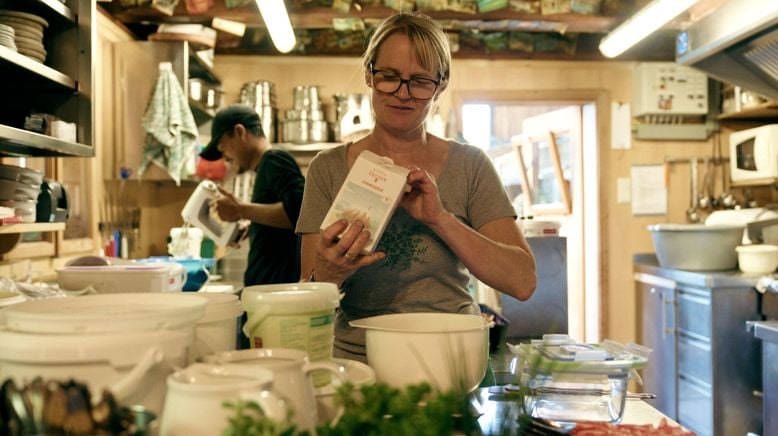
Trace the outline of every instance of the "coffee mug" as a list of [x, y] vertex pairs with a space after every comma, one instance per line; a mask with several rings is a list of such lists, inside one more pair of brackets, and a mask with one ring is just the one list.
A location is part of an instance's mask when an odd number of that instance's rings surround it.
[[310, 362], [307, 353], [301, 350], [280, 348], [260, 348], [234, 351], [229, 351], [205, 357], [206, 362], [218, 364], [243, 365], [260, 370], [268, 370], [273, 373], [274, 383], [274, 390], [282, 395], [288, 400], [290, 408], [293, 412], [292, 420], [296, 423], [298, 430], [307, 431], [315, 434], [315, 427], [318, 421], [317, 409], [314, 388], [310, 375], [312, 371], [323, 370], [333, 373], [333, 384], [338, 385], [345, 381], [340, 366], [331, 361], [320, 361]]
[[204, 363], [195, 363], [167, 377], [167, 393], [161, 419], [160, 436], [189, 436], [197, 434], [217, 435], [222, 434], [228, 424], [232, 409], [225, 408], [222, 403], [226, 401], [250, 400], [256, 402], [267, 417], [278, 422], [285, 422], [287, 415], [286, 402], [270, 390], [273, 383], [273, 373], [269, 370], [261, 368], [250, 368], [240, 365], [220, 365]]

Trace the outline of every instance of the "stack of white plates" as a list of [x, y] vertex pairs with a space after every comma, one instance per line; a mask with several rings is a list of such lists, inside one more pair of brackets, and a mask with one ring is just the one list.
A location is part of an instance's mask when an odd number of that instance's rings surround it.
[[43, 42], [44, 29], [48, 26], [48, 22], [44, 19], [38, 16], [29, 13], [9, 10], [0, 10], [0, 24], [10, 26], [14, 31], [14, 41], [18, 52], [27, 56], [41, 63], [45, 62], [46, 52]]
[[5, 24], [0, 24], [0, 45], [10, 49], [16, 52], [17, 48], [15, 42], [15, 32], [14, 28]]

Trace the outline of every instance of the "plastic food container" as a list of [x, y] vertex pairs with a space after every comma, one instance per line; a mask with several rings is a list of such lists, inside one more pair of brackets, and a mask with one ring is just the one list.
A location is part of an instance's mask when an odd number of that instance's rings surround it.
[[[242, 331], [249, 339], [251, 348], [291, 348], [307, 352], [311, 362], [332, 359], [333, 347], [335, 309], [339, 306], [340, 296], [337, 286], [331, 283], [305, 282], [282, 284], [249, 286], [243, 290], [241, 298], [242, 305], [247, 314], [247, 319]], [[313, 377], [315, 386], [323, 386], [331, 380], [326, 372], [316, 372]]]
[[195, 295], [208, 299], [203, 318], [198, 321], [196, 327], [196, 338], [191, 361], [198, 361], [205, 356], [216, 353], [235, 350], [237, 345], [237, 333], [238, 319], [244, 313], [237, 295], [232, 294], [199, 292]]
[[516, 372], [525, 389], [524, 406], [532, 417], [564, 422], [588, 421], [617, 423], [622, 419], [626, 402], [628, 381], [633, 375], [637, 378], [634, 370], [645, 366], [650, 349], [634, 344], [624, 346], [616, 342], [607, 340], [600, 344], [585, 344], [577, 343], [567, 340], [552, 342], [535, 341], [531, 344], [510, 345], [511, 351], [519, 357]]
[[750, 274], [771, 274], [778, 266], [778, 246], [774, 245], [746, 245], [736, 247], [738, 258], [739, 267], [742, 272]]
[[26, 301], [3, 309], [4, 325], [0, 327], [0, 375], [21, 382], [40, 376], [45, 380], [66, 380], [74, 378], [87, 384], [93, 396], [99, 396], [103, 389], [110, 389], [119, 404], [139, 404], [157, 414], [161, 411], [165, 394], [165, 378], [177, 367], [186, 366], [188, 359], [188, 349], [193, 345], [196, 323], [203, 315], [207, 300], [191, 294], [173, 293], [167, 294], [124, 294], [92, 295], [77, 297]]
[[119, 265], [97, 266], [67, 266], [56, 270], [59, 287], [66, 290], [81, 290], [89, 286], [93, 287], [98, 293], [149, 292], [181, 291], [183, 286], [187, 279], [186, 272], [182, 266], [175, 263], [159, 263], [146, 265]]

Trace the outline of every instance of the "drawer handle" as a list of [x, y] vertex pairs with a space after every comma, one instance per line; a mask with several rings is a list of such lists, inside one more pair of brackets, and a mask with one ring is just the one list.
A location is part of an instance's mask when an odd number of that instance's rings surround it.
[[761, 398], [765, 397], [763, 391], [755, 390], [752, 392], [754, 397]]

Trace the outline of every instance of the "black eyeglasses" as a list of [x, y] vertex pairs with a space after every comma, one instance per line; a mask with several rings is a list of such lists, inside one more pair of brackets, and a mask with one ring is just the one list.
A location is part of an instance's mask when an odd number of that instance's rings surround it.
[[407, 84], [409, 93], [411, 97], [419, 100], [428, 100], [432, 98], [441, 82], [429, 78], [417, 77], [412, 77], [409, 79], [402, 79], [397, 73], [387, 70], [372, 69], [372, 64], [369, 65], [373, 80], [373, 86], [377, 91], [388, 94], [393, 94], [397, 92], [403, 84]]

